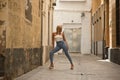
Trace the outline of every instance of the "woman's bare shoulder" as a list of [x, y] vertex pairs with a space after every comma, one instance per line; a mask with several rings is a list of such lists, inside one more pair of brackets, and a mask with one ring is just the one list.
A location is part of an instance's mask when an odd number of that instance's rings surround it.
[[56, 35], [56, 32], [53, 32], [52, 35]]

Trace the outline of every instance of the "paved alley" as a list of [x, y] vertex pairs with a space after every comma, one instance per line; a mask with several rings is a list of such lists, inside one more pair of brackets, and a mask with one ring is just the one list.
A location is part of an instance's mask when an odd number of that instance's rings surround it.
[[74, 70], [70, 70], [70, 65], [67, 59], [64, 55], [64, 54], [55, 55], [54, 58], [55, 63], [53, 64], [55, 64], [55, 68], [53, 70], [49, 70], [48, 68], [49, 64], [49, 62], [47, 63], [43, 66], [37, 68], [32, 71], [17, 78], [14, 80], [120, 80], [120, 65], [115, 64], [110, 62], [107, 60], [102, 60], [101, 58], [97, 57], [94, 55], [82, 55], [78, 53], [73, 53], [75, 54], [71, 54], [72, 58], [74, 62]]

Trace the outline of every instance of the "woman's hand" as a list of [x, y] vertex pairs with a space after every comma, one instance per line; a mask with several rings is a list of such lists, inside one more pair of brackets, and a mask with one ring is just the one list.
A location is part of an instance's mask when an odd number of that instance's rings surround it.
[[67, 46], [68, 51], [69, 49], [69, 47]]
[[68, 50], [69, 50], [69, 47], [66, 41], [65, 40], [65, 44]]

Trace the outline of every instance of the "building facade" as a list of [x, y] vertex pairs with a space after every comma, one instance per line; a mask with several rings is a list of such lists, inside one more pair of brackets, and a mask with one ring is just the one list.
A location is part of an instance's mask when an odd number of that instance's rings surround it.
[[91, 0], [56, 0], [56, 4], [54, 14], [54, 18], [53, 22], [54, 20], [53, 28], [54, 26], [53, 31], [57, 30], [56, 29], [56, 26], [60, 24], [61, 25], [63, 25], [63, 27], [68, 43], [70, 52], [80, 52], [82, 54], [90, 54], [91, 52], [91, 36], [90, 38], [91, 34]]
[[[93, 29], [92, 34], [92, 45], [93, 43], [92, 52], [97, 55], [99, 55], [100, 54], [103, 59], [107, 58], [111, 59], [109, 60], [118, 64], [120, 64], [120, 49], [119, 51], [120, 46], [119, 41], [120, 43], [120, 34], [119, 30], [120, 32], [119, 17], [119, 8], [120, 10], [119, 6], [120, 2], [117, 0], [93, 0], [93, 2], [91, 2], [95, 5], [92, 6], [92, 31]], [[100, 47], [100, 41], [102, 42]]]
[[[5, 65], [4, 66], [3, 72], [1, 73], [0, 74], [4, 74], [6, 80], [13, 80], [13, 78], [17, 77], [23, 74], [28, 72], [37, 67], [44, 64], [48, 58], [48, 55], [46, 55], [46, 51], [50, 50], [49, 49], [48, 47], [50, 46], [49, 35], [50, 37], [49, 33], [52, 32], [52, 28], [53, 18], [53, 10], [52, 3], [55, 1], [51, 0], [22, 0], [24, 1], [18, 0], [0, 0], [0, 55], [1, 55], [0, 57], [4, 57], [5, 61], [4, 62]], [[1, 70], [1, 66], [0, 68]], [[47, 36], [44, 36], [45, 35]]]
[[[106, 13], [105, 8], [107, 8], [103, 5], [105, 5], [103, 0], [93, 0], [92, 3], [93, 7], [92, 5], [92, 27], [91, 28], [92, 32], [91, 30], [92, 34], [92, 38], [91, 36], [92, 40], [92, 53], [96, 54], [94, 55], [98, 55], [102, 57], [103, 57], [104, 50], [105, 44], [106, 44], [104, 40], [105, 40], [106, 36], [105, 35], [106, 29], [107, 31], [108, 20], [105, 21], [106, 17], [104, 17], [108, 15], [109, 17], [109, 13]], [[106, 23], [106, 28], [105, 26]]]

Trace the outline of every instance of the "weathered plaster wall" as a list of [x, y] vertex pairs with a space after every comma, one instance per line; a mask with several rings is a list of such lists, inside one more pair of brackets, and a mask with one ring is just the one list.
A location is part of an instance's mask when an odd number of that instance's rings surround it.
[[42, 0], [22, 0], [24, 1], [18, 0], [0, 0], [0, 4], [4, 4], [2, 8], [0, 8], [0, 19], [2, 22], [0, 25], [0, 51], [5, 57], [5, 76], [7, 80], [13, 80], [13, 78], [21, 75], [41, 65], [42, 65], [42, 56], [41, 33], [41, 13], [40, 9], [41, 4], [40, 1]]

